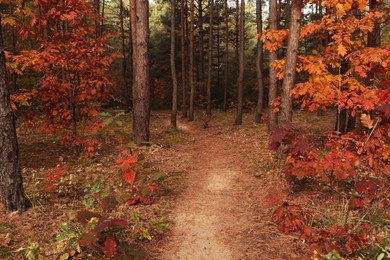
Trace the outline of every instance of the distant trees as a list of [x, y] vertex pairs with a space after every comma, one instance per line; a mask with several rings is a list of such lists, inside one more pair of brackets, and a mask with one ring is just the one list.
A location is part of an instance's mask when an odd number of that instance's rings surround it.
[[[21, 212], [25, 211], [27, 207], [20, 167], [19, 158], [19, 152], [17, 139], [13, 112], [11, 108], [9, 91], [7, 86], [6, 77], [6, 71], [2, 28], [2, 15], [0, 12], [0, 148], [0, 184], [3, 203], [6, 212], [18, 211]], [[0, 8], [4, 8], [3, 4], [0, 4]]]

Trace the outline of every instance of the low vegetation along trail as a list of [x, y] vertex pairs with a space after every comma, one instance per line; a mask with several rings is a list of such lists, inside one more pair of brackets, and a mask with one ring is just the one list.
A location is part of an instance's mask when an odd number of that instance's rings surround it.
[[[179, 195], [172, 213], [173, 223], [172, 234], [167, 241], [162, 259], [295, 259], [293, 254], [281, 252], [280, 247], [285, 246], [280, 238], [284, 237], [274, 227], [266, 211], [258, 201], [262, 202], [267, 194], [260, 190], [267, 189], [259, 178], [245, 172], [247, 162], [242, 158], [238, 147], [222, 138], [223, 133], [221, 128], [205, 128], [183, 121], [179, 126], [179, 131], [185, 131], [191, 139], [180, 150], [185, 151], [191, 158], [192, 166], [188, 173], [187, 185], [183, 192]], [[270, 244], [268, 240], [272, 240], [275, 242]], [[278, 238], [274, 238], [275, 234]]]

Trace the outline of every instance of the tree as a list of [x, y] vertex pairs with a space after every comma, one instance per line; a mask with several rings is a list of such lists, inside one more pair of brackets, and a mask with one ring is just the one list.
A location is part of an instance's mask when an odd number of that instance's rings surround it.
[[223, 105], [223, 109], [226, 110], [227, 108], [227, 96], [228, 88], [229, 82], [228, 84], [229, 62], [229, 13], [228, 4], [227, 0], [225, 0], [224, 3], [225, 26], [225, 67], [224, 84], [224, 88]]
[[175, 0], [171, 0], [171, 48], [170, 59], [171, 63], [172, 81], [173, 88], [172, 93], [172, 101], [171, 120], [171, 127], [175, 128], [176, 130], [177, 107], [177, 78], [176, 74], [175, 57]]
[[135, 19], [135, 31], [133, 35], [135, 34], [135, 38], [133, 38], [133, 42], [136, 47], [133, 53], [135, 62], [134, 67], [133, 103], [133, 133], [135, 142], [140, 144], [149, 142], [150, 106], [150, 83], [149, 53], [148, 47], [149, 39], [149, 9], [148, 0], [139, 0], [136, 4], [135, 9], [131, 9], [136, 11], [137, 18], [133, 17], [133, 22]]
[[190, 7], [190, 51], [189, 55], [190, 61], [189, 73], [190, 87], [190, 100], [189, 117], [189, 121], [193, 121], [194, 119], [194, 100], [195, 92], [194, 71], [194, 0], [191, 0]]
[[207, 89], [207, 111], [206, 109], [207, 114], [211, 114], [211, 91], [212, 71], [212, 57], [213, 37], [213, 26], [214, 0], [210, 0], [209, 3], [210, 20], [209, 21], [210, 25], [209, 26], [209, 40], [208, 59], [208, 70]]
[[188, 84], [187, 79], [187, 66], [186, 61], [187, 55], [186, 36], [185, 38], [186, 33], [185, 22], [186, 18], [185, 13], [185, 0], [181, 0], [180, 4], [181, 24], [181, 56], [182, 76], [181, 74], [182, 80], [182, 115], [183, 117], [187, 117], [187, 88]]
[[243, 96], [244, 82], [244, 66], [245, 34], [245, 0], [241, 0], [240, 26], [239, 49], [239, 64], [238, 85], [238, 92], [237, 109], [237, 113], [235, 123], [237, 125], [241, 125], [242, 123]]
[[[18, 144], [17, 139], [13, 112], [11, 108], [9, 92], [6, 81], [6, 73], [4, 47], [2, 33], [2, 23], [1, 25], [2, 16], [0, 12], [0, 148], [1, 146], [0, 155], [0, 181], [3, 204], [6, 212], [10, 212], [17, 211], [21, 212], [25, 211], [27, 207], [20, 168]], [[1, 3], [0, 7], [3, 7]]]
[[197, 5], [198, 11], [198, 49], [199, 53], [198, 68], [198, 82], [200, 83], [201, 87], [202, 95], [204, 95], [204, 87], [205, 81], [204, 83], [205, 78], [204, 71], [204, 40], [203, 19], [203, 0], [198, 0], [198, 7]]
[[298, 54], [298, 46], [299, 42], [300, 26], [302, 14], [302, 0], [294, 0], [292, 4], [290, 19], [290, 23], [288, 39], [286, 59], [283, 81], [282, 87], [281, 106], [279, 122], [279, 127], [286, 128], [290, 128], [292, 124], [292, 99], [290, 95], [291, 90], [294, 86], [295, 82], [297, 60]]
[[[123, 78], [125, 98], [125, 113], [126, 113], [130, 112], [131, 107], [130, 98], [130, 84], [128, 76], [126, 52], [125, 43], [124, 21], [124, 13], [123, 0], [120, 0], [120, 21], [121, 41], [122, 45], [123, 65]], [[131, 54], [131, 49], [130, 52]]]
[[[277, 81], [276, 70], [272, 65], [277, 59], [277, 52], [276, 50], [274, 51], [270, 51], [269, 56], [269, 76], [270, 80], [269, 87], [269, 123], [268, 127], [271, 131], [277, 127], [277, 115], [273, 108], [273, 103], [275, 100], [277, 96]], [[269, 22], [270, 26], [269, 26], [271, 31], [274, 31], [278, 29], [277, 18], [277, 0], [270, 0], [269, 7]]]
[[257, 29], [258, 37], [257, 46], [256, 69], [257, 78], [258, 90], [258, 95], [257, 106], [255, 114], [255, 122], [257, 123], [261, 123], [262, 114], [263, 106], [264, 93], [263, 70], [263, 50], [262, 41], [261, 41], [259, 36], [261, 35], [262, 31], [262, 1], [260, 0], [256, 0], [256, 13]]

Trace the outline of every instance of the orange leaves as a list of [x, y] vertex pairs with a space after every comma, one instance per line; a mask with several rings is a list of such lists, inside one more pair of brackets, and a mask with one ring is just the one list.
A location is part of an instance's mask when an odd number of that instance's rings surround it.
[[344, 45], [340, 43], [340, 44], [337, 45], [337, 53], [342, 57], [343, 57], [347, 54], [347, 50], [345, 46]]
[[300, 33], [300, 39], [302, 39], [313, 35], [321, 30], [322, 30], [323, 26], [323, 21], [321, 20], [322, 21], [318, 21], [310, 23], [307, 25], [302, 27]]
[[260, 35], [260, 40], [263, 41], [263, 48], [271, 52], [274, 52], [278, 50], [283, 44], [288, 34], [288, 30], [266, 30]]

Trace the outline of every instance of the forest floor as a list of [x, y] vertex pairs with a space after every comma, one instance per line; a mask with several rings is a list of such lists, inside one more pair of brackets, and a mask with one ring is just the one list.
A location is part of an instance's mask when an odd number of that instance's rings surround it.
[[[74, 213], [83, 209], [99, 211], [102, 197], [114, 193], [120, 204], [114, 212], [107, 213], [107, 217], [127, 220], [131, 224], [119, 237], [127, 242], [137, 243], [148, 259], [305, 259], [308, 247], [296, 236], [282, 234], [272, 220], [272, 215], [276, 207], [288, 200], [315, 210], [327, 212], [331, 215], [340, 212], [327, 205], [335, 205], [331, 194], [318, 190], [293, 190], [282, 174], [283, 161], [278, 161], [268, 149], [269, 135], [264, 124], [259, 125], [252, 123], [252, 113], [245, 114], [243, 126], [233, 126], [234, 112], [215, 112], [210, 119], [199, 113], [195, 122], [179, 119], [177, 132], [169, 128], [169, 112], [154, 112], [151, 119], [152, 146], [137, 149], [143, 158], [142, 167], [137, 168], [137, 174], [145, 176], [151, 180], [160, 180], [158, 189], [147, 194], [151, 200], [150, 204], [125, 205], [132, 190], [123, 183], [116, 159], [122, 156], [121, 149], [133, 145], [125, 141], [131, 128], [130, 115], [115, 116], [119, 112], [111, 111], [109, 117], [115, 118], [99, 137], [103, 143], [100, 151], [92, 158], [81, 158], [74, 155], [71, 148], [59, 144], [58, 138], [19, 130], [19, 137], [24, 180], [27, 195], [33, 205], [25, 214], [0, 214], [0, 258], [20, 259], [28, 253], [48, 259], [55, 259], [64, 252], [81, 259], [102, 259], [102, 252], [95, 247], [78, 253], [77, 246], [71, 243], [70, 230], [76, 232], [78, 239], [83, 231], [80, 224], [74, 222]], [[333, 127], [333, 112], [321, 117], [305, 112], [298, 112], [294, 118], [301, 127], [309, 127], [313, 134]], [[57, 184], [58, 189], [53, 193], [46, 192], [43, 188], [46, 183], [45, 176], [55, 168], [67, 165], [66, 185]], [[64, 225], [69, 226], [66, 246], [57, 238], [64, 233]], [[158, 226], [150, 223], [159, 219]], [[140, 229], [146, 236], [140, 238]], [[140, 219], [133, 218], [135, 211]]]

